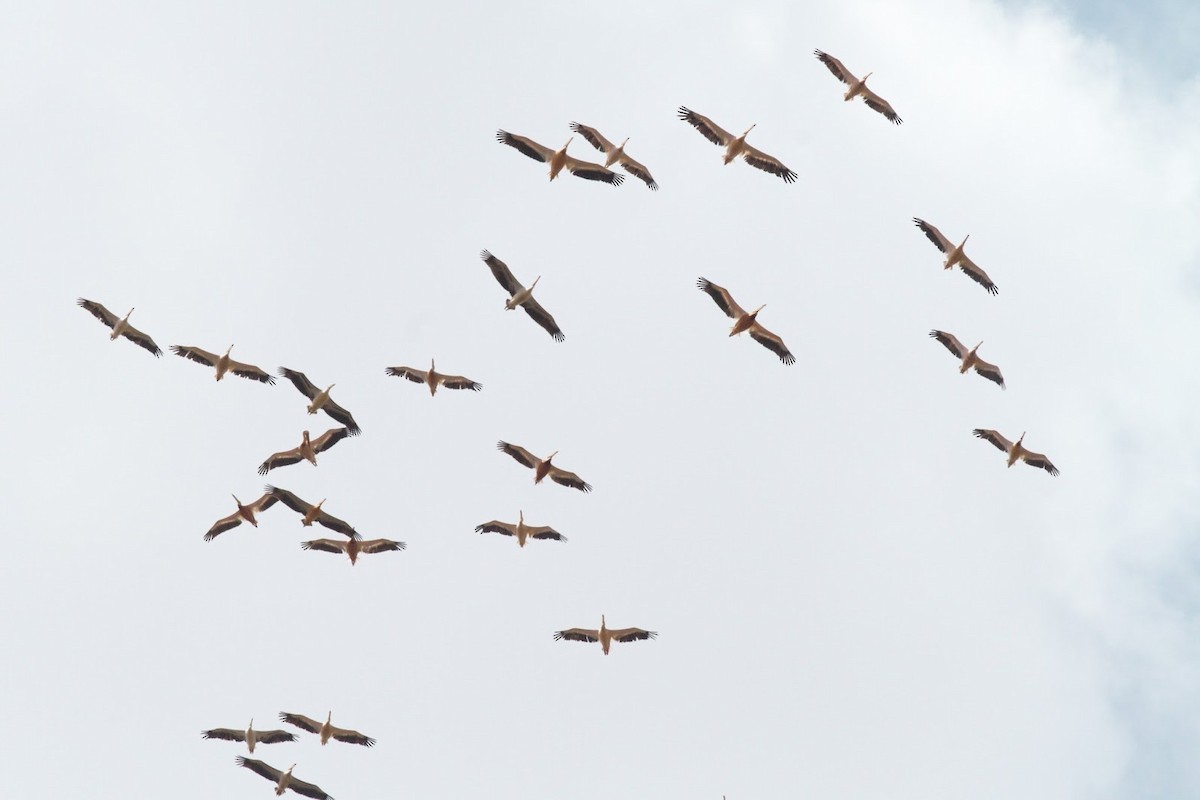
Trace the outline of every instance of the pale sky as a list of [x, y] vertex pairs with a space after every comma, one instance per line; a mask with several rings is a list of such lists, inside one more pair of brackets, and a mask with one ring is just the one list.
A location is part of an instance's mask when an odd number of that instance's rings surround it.
[[[207, 727], [276, 728], [280, 711], [325, 718], [378, 739], [372, 750], [302, 737], [253, 754], [344, 800], [383, 798], [851, 798], [855, 800], [1173, 798], [1200, 795], [1199, 539], [1200, 84], [1196, 76], [1197, 16], [1183, 5], [1153, 4], [1139, 34], [1079, 4], [833, 0], [800, 4], [498, 4], [228, 3], [9, 4], [0, 15], [0, 230], [7, 281], [0, 357], [6, 370], [8, 556], [0, 562], [4, 798], [272, 797], [268, 782], [233, 763], [245, 746], [199, 738]], [[118, 340], [74, 302], [81, 296], [101, 302], [167, 347], [190, 344], [265, 367], [300, 369], [352, 412], [364, 431], [308, 463], [256, 475], [263, 458], [334, 426], [285, 381], [266, 387]], [[498, 127], [560, 148], [574, 120], [597, 128], [653, 171], [662, 191], [546, 176], [547, 168], [494, 141]], [[347, 559], [298, 546], [327, 533], [280, 506], [208, 543], [204, 531], [270, 482], [317, 502], [367, 536], [404, 540], [408, 550]], [[709, 117], [798, 172], [795, 185], [735, 162], [675, 116], [681, 104]], [[791, 346], [791, 367], [743, 335], [695, 285], [700, 275], [725, 287]], [[516, 311], [477, 254], [485, 247], [507, 262], [566, 332], [561, 344]], [[1000, 287], [995, 298], [954, 270], [911, 223], [915, 215], [959, 241]], [[546, 483], [494, 448], [500, 438], [547, 455], [596, 487], [590, 495]], [[905, 123], [897, 127], [854, 100], [811, 54], [829, 51], [891, 102]], [[482, 382], [481, 393], [429, 391], [383, 373], [388, 365], [429, 365]], [[613, 626], [655, 629], [659, 639], [612, 646], [553, 641], [555, 629], [598, 626], [602, 613]], [[950, 331], [1004, 370], [1008, 391], [968, 374], [927, 332]], [[569, 537], [526, 546], [473, 528], [518, 512]], [[1017, 464], [970, 433], [992, 427], [1053, 459], [1060, 477]], [[603, 158], [576, 135], [572, 155]]]

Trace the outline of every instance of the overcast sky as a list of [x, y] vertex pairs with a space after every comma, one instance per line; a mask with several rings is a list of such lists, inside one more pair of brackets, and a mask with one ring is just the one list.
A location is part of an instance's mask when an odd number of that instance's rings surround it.
[[[270, 784], [233, 763], [245, 746], [199, 738], [206, 727], [276, 728], [281, 710], [333, 721], [378, 739], [373, 750], [315, 740], [259, 747], [254, 755], [345, 800], [384, 798], [879, 798], [1176, 798], [1200, 794], [1199, 538], [1200, 85], [1196, 77], [1197, 15], [1184, 4], [1155, 3], [1134, 32], [1109, 5], [833, 0], [809, 3], [503, 4], [229, 3], [9, 4], [0, 14], [0, 239], [3, 243], [7, 554], [1, 561], [0, 793], [7, 797], [270, 797]], [[308, 463], [256, 475], [263, 458], [334, 426], [285, 381], [266, 387], [108, 337], [75, 298], [94, 299], [167, 346], [193, 345], [265, 367], [300, 369], [354, 414], [364, 432]], [[494, 139], [499, 127], [560, 148], [573, 120], [596, 127], [652, 170], [662, 191], [561, 177]], [[407, 551], [347, 559], [298, 546], [326, 534], [281, 505], [209, 543], [202, 534], [270, 481], [377, 536], [407, 541]], [[795, 185], [735, 162], [675, 116], [681, 104], [710, 117], [799, 173]], [[792, 348], [792, 367], [743, 335], [695, 285], [700, 275], [726, 287]], [[506, 299], [477, 252], [502, 257], [564, 329], [558, 344]], [[545, 482], [494, 448], [500, 438], [548, 455], [596, 487], [590, 495]], [[811, 54], [827, 50], [891, 102], [905, 123], [897, 128], [855, 100]], [[993, 277], [998, 297], [953, 271], [910, 220], [929, 219]], [[429, 391], [383, 373], [388, 365], [429, 365], [482, 382], [481, 393]], [[1003, 369], [1009, 390], [967, 374], [927, 332], [950, 331]], [[596, 626], [658, 630], [659, 639], [612, 646], [553, 641], [555, 629]], [[990, 427], [1050, 457], [1061, 476], [1015, 464], [970, 433]], [[570, 541], [517, 543], [473, 528], [520, 512]], [[603, 158], [576, 135], [573, 156]]]

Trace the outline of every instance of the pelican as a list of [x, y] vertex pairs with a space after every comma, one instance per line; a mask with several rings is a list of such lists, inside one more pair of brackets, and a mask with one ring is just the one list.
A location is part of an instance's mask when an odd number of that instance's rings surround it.
[[295, 448], [273, 454], [262, 463], [258, 469], [259, 475], [265, 475], [272, 469], [297, 463], [303, 460], [309, 461], [313, 466], [317, 465], [316, 455], [327, 450], [350, 434], [348, 427], [331, 428], [314, 440], [310, 439], [310, 432], [306, 429], [302, 434], [302, 442]]
[[628, 642], [657, 638], [657, 632], [644, 630], [639, 628], [607, 629], [603, 614], [602, 620], [599, 630], [591, 629], [573, 628], [555, 632], [554, 640], [564, 640], [590, 642], [600, 641], [605, 656], [609, 654], [611, 641]]
[[553, 481], [562, 485], [580, 490], [586, 493], [591, 491], [592, 486], [586, 483], [574, 473], [563, 470], [553, 465], [551, 461], [558, 451], [552, 453], [544, 459], [539, 459], [523, 448], [500, 440], [497, 445], [498, 449], [512, 457], [524, 466], [534, 469], [534, 484], [540, 483], [547, 476]]
[[515, 310], [518, 306], [523, 308], [530, 317], [548, 332], [557, 341], [563, 341], [565, 336], [553, 318], [532, 296], [533, 289], [540, 279], [539, 275], [528, 288], [522, 286], [515, 278], [505, 263], [494, 256], [487, 249], [480, 252], [481, 259], [486, 263], [501, 286], [511, 295], [505, 303], [505, 310]]
[[575, 176], [589, 180], [606, 182], [612, 185], [620, 185], [624, 180], [623, 176], [595, 163], [582, 161], [567, 155], [566, 151], [573, 138], [568, 140], [560, 150], [555, 151], [528, 138], [500, 130], [496, 134], [497, 140], [516, 149], [534, 160], [550, 163], [549, 180], [553, 181], [564, 167]]
[[678, 111], [679, 118], [695, 127], [706, 139], [725, 148], [724, 163], [727, 165], [740, 155], [751, 166], [778, 176], [788, 183], [794, 183], [799, 176], [777, 159], [744, 142], [747, 135], [756, 125], [752, 125], [740, 136], [736, 137], [713, 123], [710, 119], [681, 106]]
[[111, 329], [110, 341], [122, 336], [141, 347], [147, 350], [157, 357], [161, 357], [162, 351], [148, 335], [131, 326], [128, 321], [135, 308], [131, 308], [124, 318], [119, 318], [100, 303], [82, 298], [78, 298], [77, 304], [92, 314], [104, 324]]
[[274, 377], [257, 366], [241, 363], [230, 358], [229, 354], [233, 346], [232, 343], [222, 356], [218, 356], [196, 347], [173, 345], [169, 348], [177, 355], [205, 365], [215, 367], [215, 380], [220, 381], [227, 372], [245, 378], [274, 385], [275, 381]]
[[295, 735], [285, 731], [279, 730], [257, 731], [253, 729], [253, 718], [245, 731], [223, 728], [212, 729], [202, 732], [202, 738], [243, 742], [247, 744], [249, 752], [253, 753], [257, 743], [266, 744], [297, 741]]
[[792, 365], [796, 361], [780, 337], [761, 326], [756, 320], [756, 316], [766, 305], [761, 305], [752, 312], [747, 313], [735, 302], [727, 290], [701, 277], [698, 281], [698, 287], [712, 297], [716, 303], [736, 323], [732, 326], [729, 336], [735, 336], [747, 330], [752, 338], [776, 354], [785, 365]]
[[344, 521], [329, 514], [321, 509], [324, 499], [315, 505], [307, 503], [291, 492], [268, 485], [264, 489], [270, 496], [302, 515], [301, 525], [309, 527], [315, 522], [325, 527], [354, 539], [358, 539], [359, 535], [354, 528]]
[[240, 766], [245, 767], [267, 779], [276, 782], [275, 793], [279, 797], [288, 789], [315, 800], [333, 800], [333, 798], [317, 786], [293, 777], [292, 770], [297, 765], [293, 764], [283, 771], [274, 768], [264, 762], [239, 756], [235, 762]]
[[405, 378], [413, 382], [426, 384], [429, 388], [431, 396], [435, 395], [439, 385], [447, 388], [456, 390], [469, 389], [476, 392], [483, 388], [481, 384], [461, 376], [442, 374], [435, 371], [435, 361], [431, 358], [431, 365], [428, 371], [422, 371], [412, 367], [402, 366], [390, 367], [386, 368], [386, 374]]
[[322, 539], [301, 542], [302, 549], [338, 553], [344, 553], [348, 556], [352, 566], [356, 564], [357, 558], [360, 553], [372, 554], [406, 549], [406, 543], [385, 539], [359, 540], [355, 539], [345, 540]]
[[1043, 455], [1026, 449], [1022, 444], [1025, 431], [1015, 443], [1007, 440], [996, 431], [989, 429], [973, 429], [973, 435], [991, 443], [997, 448], [1007, 453], [1007, 465], [1010, 469], [1017, 460], [1022, 460], [1030, 466], [1046, 470], [1051, 476], [1058, 476], [1059, 470]]
[[866, 86], [866, 81], [872, 73], [868, 73], [860, 79], [855, 77], [839, 60], [819, 50], [814, 50], [815, 55], [829, 70], [832, 74], [849, 87], [844, 96], [844, 101], [850, 101], [856, 96], [861, 95], [866, 105], [897, 125], [902, 123], [901, 119], [887, 101], [882, 98]]
[[513, 524], [494, 520], [478, 525], [475, 529], [476, 533], [493, 532], [508, 536], [515, 536], [520, 547], [524, 548], [527, 538], [538, 539], [547, 539], [566, 542], [566, 537], [548, 526], [529, 526], [524, 523], [523, 511], [519, 511], [519, 523]]
[[961, 243], [955, 246], [934, 226], [919, 218], [912, 218], [915, 224], [940, 251], [947, 254], [944, 264], [944, 269], [950, 270], [957, 264], [966, 275], [981, 285], [992, 295], [998, 294], [998, 289], [985, 272], [970, 260], [965, 254], [963, 250], [969, 235], [965, 237]]
[[343, 742], [370, 747], [374, 745], [376, 740], [368, 737], [354, 730], [342, 729], [331, 725], [331, 710], [325, 722], [321, 723], [302, 715], [287, 713], [280, 713], [280, 720], [309, 732], [320, 734], [320, 745], [325, 745], [330, 738]]
[[311, 401], [307, 408], [308, 414], [314, 414], [322, 410], [329, 416], [338, 422], [347, 427], [350, 435], [357, 435], [361, 430], [349, 412], [330, 399], [329, 392], [337, 384], [330, 384], [325, 390], [320, 390], [302, 373], [281, 366], [280, 375], [291, 381], [295, 387]]
[[977, 350], [983, 342], [981, 341], [968, 351], [958, 339], [951, 334], [938, 330], [932, 330], [929, 335], [943, 345], [953, 354], [961, 360], [960, 374], [964, 374], [973, 367], [979, 375], [999, 385], [1001, 389], [1006, 389], [1004, 379], [998, 367], [978, 357]]
[[624, 148], [630, 138], [625, 139], [619, 146], [615, 146], [595, 129], [572, 121], [570, 128], [578, 133], [598, 150], [605, 154], [605, 168], [610, 167], [617, 162], [625, 171], [642, 181], [652, 190], [658, 190], [658, 185], [644, 165], [625, 154]]
[[237, 511], [215, 522], [204, 536], [204, 541], [209, 541], [224, 532], [239, 526], [243, 521], [248, 522], [253, 526], [257, 528], [256, 514], [266, 510], [276, 503], [278, 498], [268, 492], [250, 504], [243, 505], [234, 494], [233, 498], [237, 506]]

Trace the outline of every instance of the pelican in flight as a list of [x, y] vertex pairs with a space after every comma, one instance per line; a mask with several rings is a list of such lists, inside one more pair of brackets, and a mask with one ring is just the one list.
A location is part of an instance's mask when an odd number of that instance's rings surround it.
[[752, 125], [741, 135], [736, 137], [722, 129], [706, 117], [681, 106], [678, 111], [679, 118], [692, 125], [708, 140], [725, 148], [724, 163], [727, 165], [740, 155], [747, 164], [782, 178], [787, 183], [794, 183], [799, 176], [774, 157], [766, 154], [745, 142], [746, 135], [757, 125]]
[[346, 437], [351, 435], [347, 427], [332, 428], [314, 440], [310, 439], [310, 431], [304, 430], [302, 436], [302, 442], [297, 447], [271, 455], [259, 467], [257, 472], [261, 475], [265, 475], [272, 469], [294, 464], [304, 460], [309, 461], [313, 466], [317, 465], [316, 455], [329, 449]]
[[593, 487], [581, 479], [574, 473], [563, 470], [553, 465], [551, 461], [558, 451], [552, 453], [544, 459], [539, 459], [523, 448], [500, 440], [497, 445], [498, 449], [512, 457], [524, 466], [534, 469], [534, 484], [540, 483], [546, 477], [559, 484], [585, 492], [590, 492]]
[[468, 389], [476, 392], [481, 390], [482, 385], [462, 376], [442, 374], [435, 371], [435, 361], [431, 358], [431, 365], [428, 371], [423, 371], [412, 367], [400, 366], [386, 368], [386, 374], [407, 379], [413, 382], [428, 385], [432, 397], [435, 395], [439, 386], [456, 390]]
[[291, 492], [268, 485], [264, 488], [267, 494], [296, 512], [302, 515], [301, 524], [307, 527], [311, 526], [314, 522], [356, 540], [360, 536], [353, 527], [344, 521], [329, 514], [321, 509], [324, 499], [315, 505], [307, 503]]
[[279, 374], [292, 382], [295, 387], [311, 401], [307, 408], [308, 414], [315, 414], [319, 411], [323, 411], [329, 416], [346, 427], [351, 435], [360, 434], [360, 429], [350, 413], [330, 399], [329, 393], [335, 384], [331, 384], [325, 390], [320, 390], [302, 373], [281, 366]]
[[815, 55], [829, 70], [832, 74], [849, 87], [844, 96], [844, 101], [850, 101], [856, 96], [861, 96], [868, 107], [881, 114], [891, 122], [897, 125], [901, 124], [902, 120], [896, 113], [889, 103], [866, 86], [866, 81], [872, 73], [868, 73], [860, 79], [855, 77], [839, 60], [819, 50], [814, 50]]
[[520, 547], [524, 548], [527, 538], [536, 539], [546, 539], [566, 542], [566, 537], [549, 526], [529, 526], [524, 523], [523, 511], [519, 511], [519, 522], [515, 524], [494, 520], [479, 525], [474, 529], [478, 533], [493, 532], [508, 536], [515, 536]]
[[625, 154], [624, 148], [630, 138], [625, 139], [619, 146], [615, 146], [594, 128], [580, 124], [572, 121], [570, 128], [578, 133], [599, 151], [605, 154], [605, 168], [610, 167], [617, 162], [625, 171], [642, 181], [652, 190], [658, 190], [658, 185], [644, 165]]
[[735, 302], [727, 290], [701, 277], [698, 281], [698, 288], [710, 295], [727, 316], [735, 320], [729, 335], [734, 336], [747, 331], [752, 338], [776, 354], [785, 365], [792, 365], [796, 360], [780, 337], [761, 326], [756, 320], [756, 316], [766, 305], [761, 305], [752, 312], [748, 313]]
[[1043, 455], [1026, 449], [1022, 444], [1025, 431], [1015, 443], [1009, 441], [994, 430], [988, 429], [973, 429], [973, 435], [990, 443], [1007, 454], [1007, 465], [1010, 469], [1017, 460], [1023, 460], [1027, 465], [1046, 470], [1051, 476], [1058, 476], [1059, 470]]
[[325, 745], [331, 737], [337, 741], [371, 747], [377, 741], [353, 730], [343, 729], [331, 725], [331, 710], [325, 722], [321, 723], [302, 715], [287, 713], [280, 713], [280, 720], [312, 733], [320, 734], [320, 744]]
[[128, 319], [135, 309], [131, 308], [124, 318], [119, 318], [100, 303], [82, 298], [78, 298], [77, 304], [92, 314], [104, 324], [111, 329], [110, 341], [122, 336], [141, 347], [147, 350], [157, 357], [161, 357], [162, 351], [149, 336], [130, 325]]
[[216, 521], [204, 536], [204, 541], [210, 541], [222, 533], [237, 527], [245, 521], [257, 528], [256, 514], [266, 510], [277, 502], [277, 498], [268, 492], [250, 504], [243, 505], [234, 494], [233, 498], [237, 506], [237, 510], [230, 515]]
[[505, 263], [484, 249], [480, 255], [502, 287], [511, 295], [505, 303], [505, 310], [514, 310], [518, 307], [522, 307], [530, 317], [548, 332], [557, 341], [563, 341], [565, 336], [553, 318], [532, 296], [533, 290], [540, 279], [539, 275], [529, 287], [525, 287], [517, 281]]
[[589, 180], [606, 182], [612, 185], [620, 185], [624, 180], [623, 176], [595, 163], [582, 161], [566, 154], [566, 150], [573, 138], [567, 141], [561, 149], [556, 151], [540, 144], [526, 137], [499, 130], [496, 135], [498, 141], [514, 148], [534, 160], [550, 164], [549, 180], [553, 181], [564, 167], [575, 176]]
[[202, 731], [202, 738], [243, 742], [247, 744], [249, 752], [253, 753], [257, 743], [267, 744], [296, 741], [296, 735], [282, 730], [257, 731], [253, 729], [253, 719], [251, 719], [246, 731], [224, 728], [219, 728]]
[[348, 556], [352, 566], [356, 564], [357, 558], [360, 553], [372, 554], [393, 551], [400, 551], [406, 549], [406, 543], [381, 538], [369, 540], [348, 539], [344, 540], [322, 539], [301, 542], [302, 549], [335, 553], [343, 553]]
[[964, 374], [973, 367], [979, 375], [1006, 389], [1004, 379], [998, 367], [978, 357], [977, 351], [982, 341], [969, 350], [953, 335], [939, 330], [932, 330], [929, 335], [943, 345], [954, 355], [961, 360], [960, 374]]
[[215, 367], [215, 380], [220, 381], [227, 372], [245, 378], [273, 385], [275, 381], [274, 377], [257, 366], [241, 363], [230, 358], [229, 354], [233, 346], [232, 343], [222, 356], [218, 356], [196, 347], [173, 345], [169, 348], [177, 355], [208, 366]]
[[599, 630], [591, 629], [573, 628], [555, 632], [554, 640], [564, 640], [590, 642], [600, 641], [605, 656], [609, 654], [611, 641], [628, 642], [657, 638], [657, 632], [644, 630], [639, 628], [607, 629], [604, 614]]
[[276, 783], [275, 794], [280, 797], [288, 789], [315, 800], [333, 800], [333, 798], [317, 786], [293, 777], [292, 770], [297, 765], [293, 764], [283, 771], [274, 768], [262, 761], [245, 758], [240, 756], [236, 758], [236, 764], [247, 768], [263, 777]]
[[992, 295], [998, 294], [998, 289], [985, 272], [967, 257], [963, 250], [969, 235], [965, 237], [961, 243], [955, 246], [934, 226], [919, 218], [913, 218], [914, 223], [941, 252], [947, 254], [944, 264], [944, 269], [950, 270], [957, 264], [966, 275], [981, 285]]

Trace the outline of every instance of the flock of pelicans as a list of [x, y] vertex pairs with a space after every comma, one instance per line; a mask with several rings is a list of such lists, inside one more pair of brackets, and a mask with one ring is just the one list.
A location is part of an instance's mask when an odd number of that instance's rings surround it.
[[[382, 538], [363, 540], [353, 526], [323, 510], [324, 500], [313, 505], [289, 491], [268, 485], [259, 498], [245, 505], [234, 495], [236, 510], [213, 523], [203, 538], [208, 541], [247, 522], [257, 528], [259, 515], [279, 502], [299, 515], [302, 526], [318, 524], [345, 538], [302, 541], [302, 549], [344, 554], [353, 566], [360, 555], [405, 550], [405, 543]], [[566, 153], [571, 140], [555, 151], [528, 138], [500, 130], [497, 139], [535, 160], [548, 163], [551, 181], [564, 169], [577, 177], [619, 185], [624, 178], [608, 168], [616, 164], [654, 190], [660, 188], [647, 168], [623, 152], [628, 138], [617, 147], [595, 129], [576, 122], [569, 126], [606, 156], [604, 165], [578, 160]], [[308, 399], [307, 414], [323, 412], [341, 425], [313, 438], [306, 429], [298, 446], [269, 455], [258, 468], [259, 475], [306, 460], [316, 466], [317, 456], [361, 430], [351, 413], [330, 398], [334, 383], [321, 390], [300, 371], [281, 367], [278, 372]], [[798, 175], [775, 158], [745, 142], [754, 125], [736, 137], [694, 111], [682, 106], [677, 114], [710, 141], [724, 148], [724, 164], [741, 157], [747, 164], [793, 183]], [[697, 284], [734, 323], [728, 335], [747, 334], [789, 366], [796, 360], [782, 339], [756, 321], [765, 304], [747, 313], [724, 288], [702, 277]], [[552, 315], [532, 296], [540, 275], [526, 288], [503, 262], [485, 249], [480, 256], [508, 296], [505, 310], [521, 309], [558, 342], [566, 337]], [[228, 374], [273, 385], [276, 377], [259, 367], [231, 359], [232, 344], [221, 356], [194, 346], [172, 345], [172, 353], [214, 369], [216, 382]], [[499, 441], [498, 449], [534, 472], [534, 484], [546, 480], [587, 493], [593, 488], [579, 476], [552, 463], [557, 451], [541, 459], [519, 445]], [[927, 221], [914, 217], [914, 223], [945, 256], [944, 269], [958, 268], [994, 296], [999, 291], [986, 273], [963, 253], [968, 236], [956, 245]], [[814, 54], [838, 79], [849, 86], [843, 99], [863, 98], [865, 104], [898, 126], [902, 121], [889, 103], [864, 85], [871, 73], [858, 79], [836, 59], [818, 50]], [[654, 639], [656, 632], [634, 627], [609, 629], [603, 615], [598, 629], [572, 628], [554, 632], [554, 640], [598, 642], [606, 656], [612, 643]], [[482, 385], [468, 378], [438, 372], [432, 359], [428, 370], [404, 366], [386, 367], [385, 374], [425, 385], [433, 396], [440, 389], [481, 391]], [[329, 795], [315, 785], [293, 777], [294, 764], [283, 771], [255, 759], [237, 757], [237, 763], [273, 782], [277, 796], [289, 789], [317, 800], [329, 800]], [[161, 357], [162, 351], [151, 337], [129, 324], [130, 311], [121, 319], [97, 302], [80, 298], [77, 303], [111, 329], [110, 341], [122, 337]], [[952, 333], [935, 330], [929, 334], [960, 360], [959, 374], [972, 370], [1005, 389], [1002, 371], [976, 354], [981, 342], [968, 350]], [[1045, 456], [1023, 447], [1024, 434], [1014, 443], [990, 429], [974, 429], [973, 434], [1005, 452], [1009, 468], [1019, 460], [1057, 476], [1058, 470]], [[282, 721], [319, 736], [322, 746], [330, 739], [370, 747], [376, 741], [356, 731], [332, 726], [330, 712], [324, 724], [299, 714], [280, 713]], [[529, 539], [566, 541], [565, 537], [551, 527], [526, 525], [522, 509], [516, 523], [493, 520], [477, 525], [476, 532], [513, 536], [522, 549]], [[256, 745], [296, 741], [294, 734], [281, 730], [255, 731], [252, 720], [246, 730], [216, 728], [201, 732], [204, 738], [244, 742], [252, 754]]]

